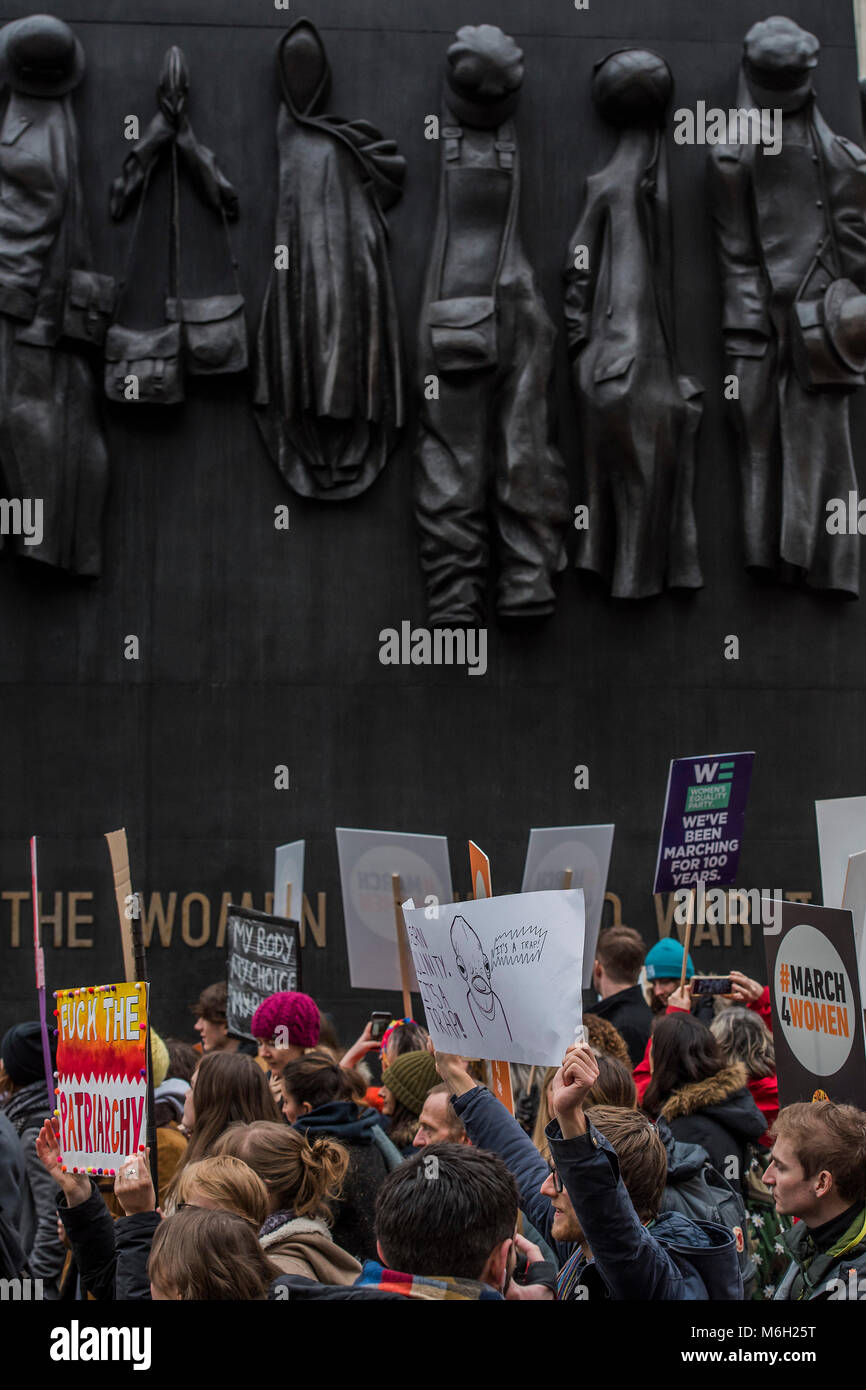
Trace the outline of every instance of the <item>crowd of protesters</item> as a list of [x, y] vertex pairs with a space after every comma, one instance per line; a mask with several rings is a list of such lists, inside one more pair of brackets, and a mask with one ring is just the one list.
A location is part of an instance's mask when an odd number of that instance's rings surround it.
[[394, 1020], [378, 1041], [370, 1024], [347, 1050], [312, 998], [300, 992], [272, 994], [252, 1016], [253, 1041], [228, 1033], [225, 985], [210, 985], [194, 1006], [196, 1045], [150, 1033], [158, 1190], [154, 1191], [149, 1147], [124, 1158], [114, 1178], [64, 1170], [44, 1071], [40, 1025], [18, 1023], [0, 1041], [0, 1277], [39, 1280], [42, 1297], [59, 1300], [507, 1299], [512, 1300], [806, 1300], [850, 1297], [866, 1272], [866, 1112], [830, 1101], [779, 1107], [768, 990], [736, 970], [728, 996], [693, 993], [694, 965], [675, 938], [663, 938], [647, 953], [638, 932], [615, 926], [600, 935], [593, 978], [599, 1001], [584, 1012], [585, 1037], [568, 1048], [558, 1068], [514, 1068], [514, 1115], [488, 1089], [483, 1062], [435, 1052], [424, 1028], [410, 1018]]

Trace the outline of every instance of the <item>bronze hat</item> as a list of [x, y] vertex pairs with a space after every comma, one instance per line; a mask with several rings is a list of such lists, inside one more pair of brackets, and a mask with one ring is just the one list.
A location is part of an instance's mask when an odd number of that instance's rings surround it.
[[7, 23], [0, 31], [0, 82], [22, 94], [46, 98], [63, 96], [79, 84], [85, 70], [85, 58], [82, 46], [70, 27], [57, 17], [43, 14], [35, 14]]
[[792, 112], [803, 106], [813, 92], [813, 72], [818, 63], [819, 43], [817, 38], [787, 17], [775, 15], [754, 25], [745, 36], [743, 66], [753, 98], [762, 107]]

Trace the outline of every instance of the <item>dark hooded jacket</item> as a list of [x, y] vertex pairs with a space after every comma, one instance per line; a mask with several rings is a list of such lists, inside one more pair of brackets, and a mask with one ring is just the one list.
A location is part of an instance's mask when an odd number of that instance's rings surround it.
[[480, 1087], [451, 1100], [474, 1145], [497, 1152], [517, 1180], [521, 1207], [563, 1264], [572, 1261], [567, 1287], [560, 1281], [560, 1297], [671, 1300], [742, 1299], [742, 1286], [733, 1234], [714, 1223], [693, 1221], [677, 1212], [662, 1212], [649, 1227], [642, 1226], [621, 1179], [616, 1154], [607, 1140], [590, 1123], [586, 1137], [563, 1140], [556, 1120], [546, 1130], [552, 1156], [594, 1256], [588, 1263], [575, 1243], [556, 1241], [551, 1234], [554, 1212], [549, 1199], [539, 1191], [550, 1173], [546, 1162], [516, 1121], [491, 1093]]
[[788, 1269], [776, 1289], [774, 1299], [780, 1301], [823, 1300], [842, 1301], [854, 1298], [862, 1300], [866, 1277], [866, 1205], [857, 1211], [853, 1221], [827, 1251], [817, 1250], [808, 1227], [801, 1221], [781, 1236], [792, 1258]]
[[23, 1171], [23, 1182], [19, 1194], [19, 1206], [16, 1230], [27, 1259], [32, 1279], [43, 1279], [43, 1295], [46, 1300], [58, 1299], [59, 1281], [66, 1254], [57, 1235], [55, 1204], [56, 1186], [37, 1155], [35, 1143], [43, 1122], [52, 1113], [45, 1082], [40, 1079], [20, 1088], [5, 1103], [4, 1112], [17, 1136]]
[[152, 1241], [162, 1219], [157, 1211], [134, 1213], [114, 1221], [95, 1182], [91, 1181], [91, 1192], [85, 1202], [69, 1207], [63, 1193], [56, 1198], [56, 1209], [66, 1230], [85, 1292], [97, 1301], [150, 1299], [150, 1283], [146, 1272]]
[[343, 1185], [341, 1197], [333, 1203], [334, 1219], [331, 1234], [334, 1243], [360, 1261], [377, 1258], [376, 1243], [374, 1231], [374, 1209], [378, 1190], [389, 1170], [387, 1161], [374, 1133], [382, 1118], [371, 1107], [361, 1111], [353, 1101], [340, 1101], [321, 1106], [295, 1120], [294, 1127], [306, 1133], [311, 1140], [321, 1136], [328, 1136], [344, 1146], [349, 1154], [349, 1166]]
[[650, 1036], [652, 1025], [652, 1012], [644, 997], [641, 987], [636, 984], [612, 995], [587, 1008], [583, 1012], [594, 1014], [612, 1024], [622, 1036], [628, 1048], [632, 1066], [636, 1066], [642, 1059]]
[[741, 1179], [747, 1168], [747, 1145], [752, 1142], [757, 1143], [766, 1130], [766, 1123], [748, 1090], [746, 1068], [740, 1063], [733, 1063], [701, 1081], [685, 1085], [668, 1097], [659, 1113], [668, 1122], [675, 1139], [701, 1145], [706, 1151], [714, 1167], [742, 1193]]

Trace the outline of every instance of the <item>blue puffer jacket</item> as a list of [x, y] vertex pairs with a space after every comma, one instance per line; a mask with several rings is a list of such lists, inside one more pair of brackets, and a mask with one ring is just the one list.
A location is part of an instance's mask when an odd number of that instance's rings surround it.
[[520, 1192], [521, 1206], [563, 1263], [572, 1261], [561, 1277], [561, 1287], [574, 1299], [602, 1297], [649, 1300], [740, 1300], [743, 1293], [734, 1237], [726, 1228], [707, 1222], [695, 1222], [677, 1212], [664, 1212], [647, 1228], [641, 1224], [622, 1181], [615, 1152], [605, 1137], [590, 1124], [586, 1135], [564, 1140], [555, 1120], [546, 1129], [550, 1151], [593, 1255], [587, 1262], [576, 1245], [552, 1240], [553, 1207], [539, 1190], [550, 1174], [547, 1165], [517, 1122], [490, 1092], [480, 1087], [451, 1100], [474, 1145], [500, 1154], [514, 1176]]

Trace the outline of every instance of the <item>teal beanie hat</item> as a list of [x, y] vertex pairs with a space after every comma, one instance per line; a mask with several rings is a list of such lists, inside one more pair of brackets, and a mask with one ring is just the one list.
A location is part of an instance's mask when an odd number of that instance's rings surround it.
[[[649, 951], [645, 960], [646, 980], [677, 979], [681, 976], [683, 956], [683, 944], [673, 937], [666, 937], [658, 941]], [[695, 972], [690, 954], [686, 966], [686, 979], [691, 978]]]

